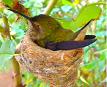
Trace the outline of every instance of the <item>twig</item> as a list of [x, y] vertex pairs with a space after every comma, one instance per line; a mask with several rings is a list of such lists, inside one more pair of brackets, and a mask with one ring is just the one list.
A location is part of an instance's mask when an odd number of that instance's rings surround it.
[[11, 61], [12, 61], [14, 71], [15, 75], [14, 77], [16, 85], [16, 87], [20, 87], [22, 84], [22, 78], [20, 72], [20, 68], [19, 64], [15, 58], [14, 56]]
[[50, 1], [47, 6], [43, 13], [44, 14], [49, 15], [52, 10], [58, 1], [59, 0], [50, 0]]

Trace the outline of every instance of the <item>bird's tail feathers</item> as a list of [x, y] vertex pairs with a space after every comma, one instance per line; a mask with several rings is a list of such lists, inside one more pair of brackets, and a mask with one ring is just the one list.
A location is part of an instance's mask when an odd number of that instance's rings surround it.
[[84, 40], [87, 30], [88, 27], [87, 27], [90, 23], [92, 20], [91, 20], [83, 26], [79, 31], [75, 32], [74, 37], [75, 35], [75, 39], [73, 40], [78, 41]]

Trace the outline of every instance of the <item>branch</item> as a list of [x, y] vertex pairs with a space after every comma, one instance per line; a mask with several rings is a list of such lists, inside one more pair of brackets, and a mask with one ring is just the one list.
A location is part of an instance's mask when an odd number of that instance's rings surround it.
[[59, 0], [50, 0], [50, 1], [47, 6], [43, 13], [44, 14], [49, 15], [54, 7], [58, 1]]
[[19, 64], [15, 58], [14, 56], [11, 61], [12, 61], [14, 71], [15, 75], [14, 78], [16, 83], [16, 87], [20, 87], [22, 84], [22, 79], [20, 71], [20, 67]]

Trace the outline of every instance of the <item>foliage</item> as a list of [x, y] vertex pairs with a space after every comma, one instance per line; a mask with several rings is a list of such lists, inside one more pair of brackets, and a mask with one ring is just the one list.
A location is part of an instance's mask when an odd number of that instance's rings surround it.
[[13, 56], [15, 52], [15, 43], [13, 41], [6, 39], [7, 40], [3, 40], [1, 41], [0, 54], [0, 60], [3, 60], [1, 61], [0, 62], [0, 72], [1, 70], [5, 70], [9, 69], [10, 65], [11, 67], [11, 62], [9, 61]]
[[[71, 21], [70, 19], [70, 21], [66, 21], [66, 24], [64, 21], [63, 25], [64, 23], [63, 27], [65, 27], [70, 28], [75, 31], [77, 29], [83, 25], [84, 24], [91, 20], [93, 20], [98, 19], [101, 13], [101, 11], [100, 7], [97, 6], [93, 4], [85, 6], [79, 11], [79, 14], [75, 19]], [[87, 13], [87, 11], [88, 11], [88, 12]], [[68, 27], [68, 26], [69, 26], [70, 27]]]
[[24, 72], [23, 75], [24, 78], [22, 79], [24, 80], [26, 85], [28, 86], [26, 87], [49, 87], [49, 84], [46, 84], [46, 82], [44, 82], [34, 77], [34, 75], [28, 72]]
[[[80, 27], [87, 21], [89, 21], [93, 16], [95, 20], [96, 19], [99, 17], [100, 12], [101, 14], [101, 16], [99, 20], [94, 22], [90, 25], [90, 30], [87, 32], [90, 34], [95, 34], [97, 37], [97, 42], [88, 47], [87, 46], [84, 50], [83, 62], [81, 65], [79, 70], [78, 71], [78, 79], [76, 83], [76, 87], [93, 87], [97, 86], [98, 87], [102, 87], [107, 83], [106, 78], [107, 80], [106, 73], [106, 63], [107, 57], [106, 59], [107, 53], [106, 55], [107, 48], [106, 50], [107, 44], [106, 45], [107, 36], [107, 32], [105, 28], [106, 26], [106, 14], [107, 9], [105, 5], [103, 4], [99, 5], [99, 3], [103, 3], [99, 1], [97, 2], [88, 6], [87, 6], [91, 0], [84, 1], [86, 0], [59, 0], [57, 4], [53, 9], [51, 13], [51, 17], [52, 16], [60, 22], [63, 26], [64, 27], [68, 29], [72, 29], [74, 31]], [[23, 18], [19, 19], [17, 19], [17, 17], [15, 13], [9, 11], [5, 8], [1, 8], [0, 6], [0, 17], [1, 15], [0, 22], [0, 32], [2, 32], [3, 28], [2, 29], [3, 25], [2, 15], [4, 15], [5, 14], [8, 19], [8, 20], [10, 27], [10, 32], [12, 39], [13, 40], [3, 39], [4, 38], [0, 37], [0, 59], [3, 61], [0, 61], [0, 71], [4, 70], [9, 69], [9, 61], [15, 54], [15, 46], [20, 42], [23, 37], [25, 33], [28, 28], [27, 20]], [[33, 16], [40, 14], [45, 8], [47, 5], [49, 1], [50, 0], [24, 0], [21, 2], [22, 0], [19, 0], [24, 6], [29, 9], [30, 15]], [[23, 81], [25, 82], [26, 86], [27, 87], [49, 87], [49, 85], [33, 76], [31, 73], [25, 72], [24, 71]], [[0, 1], [3, 2], [8, 5], [11, 6], [13, 5], [13, 0], [4, 0]], [[100, 8], [101, 7], [102, 9], [102, 13], [101, 13]], [[82, 15], [83, 19], [81, 19], [81, 17]], [[102, 0], [103, 2], [105, 1], [103, 0]], [[87, 10], [88, 12], [88, 13], [86, 12]], [[83, 5], [85, 4], [86, 6]], [[85, 11], [82, 10], [84, 9]]]

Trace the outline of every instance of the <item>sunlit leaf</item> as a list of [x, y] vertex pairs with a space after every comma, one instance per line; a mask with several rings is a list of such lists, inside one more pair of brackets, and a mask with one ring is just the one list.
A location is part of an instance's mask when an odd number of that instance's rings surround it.
[[[75, 21], [71, 20], [73, 21], [68, 21], [64, 22], [65, 24], [62, 24], [63, 27], [71, 29], [75, 31], [79, 28], [83, 26], [88, 22], [91, 20], [95, 20], [99, 18], [101, 14], [101, 8], [100, 7], [93, 4], [89, 4], [91, 5], [87, 5], [83, 7], [82, 8], [79, 13], [79, 15], [73, 20]], [[63, 23], [63, 21], [61, 22]]]
[[13, 55], [15, 51], [15, 46], [14, 42], [10, 40], [5, 40], [7, 41], [3, 41], [0, 49], [0, 53], [1, 55], [4, 54]]
[[73, 3], [69, 2], [71, 1], [66, 0], [62, 0], [62, 2], [64, 5], [68, 5], [73, 6]]
[[2, 0], [6, 5], [11, 6], [13, 5], [13, 0]]
[[88, 22], [88, 21], [98, 19], [100, 17], [101, 13], [101, 8], [95, 5], [89, 5], [85, 6], [81, 9], [79, 14], [75, 20], [73, 24], [75, 25], [71, 28], [74, 29], [78, 29], [76, 28], [80, 27]]
[[15, 51], [15, 45], [13, 41], [9, 40], [6, 40], [2, 42], [0, 49], [0, 69], [3, 70], [1, 69], [5, 70], [8, 66], [9, 68], [10, 60], [13, 56]]

